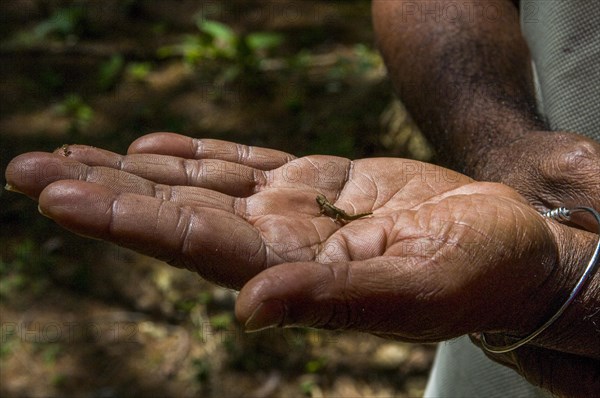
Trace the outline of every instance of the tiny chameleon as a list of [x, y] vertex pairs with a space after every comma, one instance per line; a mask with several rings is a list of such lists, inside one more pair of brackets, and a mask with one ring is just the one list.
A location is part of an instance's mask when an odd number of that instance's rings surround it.
[[316, 201], [320, 208], [320, 214], [323, 215], [323, 214], [335, 219], [335, 221], [350, 221], [358, 219], [372, 214], [371, 212], [367, 213], [363, 213], [352, 215], [350, 215], [343, 210], [335, 206], [330, 202], [327, 199], [324, 195], [320, 194], [316, 196]]

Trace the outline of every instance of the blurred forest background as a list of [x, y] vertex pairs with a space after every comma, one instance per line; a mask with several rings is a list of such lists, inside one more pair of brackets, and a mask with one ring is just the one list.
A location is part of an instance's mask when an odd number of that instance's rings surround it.
[[[369, 0], [312, 1], [92, 0], [1, 0], [0, 5], [0, 163], [3, 176], [9, 159], [25, 151], [51, 151], [65, 143], [84, 143], [123, 153], [132, 140], [151, 131], [167, 131], [275, 148], [299, 155], [321, 153], [356, 158], [371, 156], [400, 156], [428, 160], [431, 151], [394, 96], [373, 40]], [[397, 343], [364, 334], [292, 329], [245, 334], [232, 316], [235, 293], [215, 287], [188, 273], [116, 246], [73, 236], [37, 213], [35, 201], [2, 190], [0, 213], [0, 397], [64, 396], [93, 397], [151, 396], [158, 397], [401, 397], [422, 395], [435, 346]]]

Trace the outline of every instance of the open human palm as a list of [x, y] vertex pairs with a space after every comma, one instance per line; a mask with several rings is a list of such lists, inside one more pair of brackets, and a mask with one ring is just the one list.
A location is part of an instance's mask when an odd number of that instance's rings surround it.
[[[333, 156], [310, 156], [299, 158], [274, 150], [244, 146], [216, 140], [199, 140], [168, 133], [156, 133], [141, 138], [132, 144], [126, 156], [87, 146], [66, 146], [52, 153], [28, 153], [13, 159], [6, 171], [9, 188], [26, 194], [39, 201], [40, 210], [61, 225], [78, 234], [110, 241], [161, 259], [175, 266], [190, 269], [208, 280], [227, 287], [241, 289], [235, 312], [250, 331], [270, 326], [299, 325], [360, 330], [407, 340], [437, 341], [476, 331], [510, 331], [523, 334], [534, 327], [543, 315], [543, 298], [553, 296], [560, 287], [548, 281], [559, 255], [551, 230], [560, 227], [543, 219], [515, 191], [503, 185], [477, 182], [457, 173], [432, 165], [404, 159], [375, 158], [352, 161]], [[321, 215], [315, 198], [320, 193], [348, 214], [372, 212], [370, 216], [347, 222]], [[540, 300], [529, 300], [535, 294]]]

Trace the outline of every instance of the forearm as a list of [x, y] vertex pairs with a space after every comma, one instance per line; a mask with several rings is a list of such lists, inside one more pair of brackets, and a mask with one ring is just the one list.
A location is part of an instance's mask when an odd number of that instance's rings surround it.
[[434, 146], [440, 160], [450, 167], [477, 178], [479, 165], [493, 148], [518, 139], [528, 130], [541, 129], [543, 125], [535, 110], [535, 101], [528, 48], [520, 32], [518, 13], [514, 4], [507, 0], [488, 0], [477, 3], [439, 0], [424, 1], [376, 0], [373, 3], [373, 14], [376, 37], [394, 85], [401, 99], [423, 132]]

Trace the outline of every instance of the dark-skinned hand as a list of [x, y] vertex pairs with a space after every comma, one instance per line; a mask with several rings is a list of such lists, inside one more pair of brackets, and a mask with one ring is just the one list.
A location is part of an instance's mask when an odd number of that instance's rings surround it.
[[[65, 228], [82, 235], [114, 242], [195, 272], [214, 283], [240, 290], [235, 313], [249, 331], [276, 326], [307, 326], [331, 329], [352, 329], [406, 341], [439, 341], [478, 331], [526, 335], [547, 318], [548, 305], [573, 287], [579, 275], [582, 260], [590, 257], [595, 235], [544, 219], [516, 191], [504, 185], [479, 182], [438, 166], [402, 159], [379, 158], [355, 160], [329, 156], [294, 157], [282, 152], [212, 140], [198, 140], [173, 134], [159, 133], [143, 137], [132, 143], [126, 156], [91, 147], [74, 145], [58, 149], [55, 153], [27, 153], [12, 160], [6, 171], [8, 186], [39, 201], [39, 210]], [[539, 343], [569, 352], [579, 367], [590, 373], [590, 352], [576, 344], [561, 346], [561, 337], [568, 333], [567, 326], [557, 325], [556, 337]], [[320, 215], [315, 198], [320, 193], [349, 214], [373, 212], [372, 216], [345, 223]]]
[[[585, 206], [600, 209], [600, 144], [581, 135], [569, 132], [530, 131], [513, 141], [497, 147], [490, 151], [487, 161], [480, 164], [474, 175], [478, 179], [501, 182], [514, 188], [539, 210], [543, 211], [562, 206], [570, 207]], [[550, 390], [558, 395], [585, 395], [588, 389], [585, 384], [586, 380], [597, 391], [600, 384], [600, 371], [597, 363], [592, 363], [597, 369], [585, 373], [569, 355], [537, 347], [524, 347], [514, 352], [503, 354], [486, 354], [498, 362], [515, 369], [534, 384]], [[591, 231], [599, 231], [596, 222], [588, 215], [579, 213], [573, 217], [577, 225]], [[589, 319], [598, 322], [599, 313], [596, 309], [596, 314]], [[582, 261], [580, 265], [581, 270], [585, 267], [587, 261]], [[499, 344], [511, 342], [500, 339]], [[481, 345], [478, 340], [474, 339], [475, 344]], [[590, 376], [580, 380], [582, 375]]]
[[[480, 180], [501, 182], [512, 187], [527, 199], [532, 205], [540, 210], [547, 210], [562, 206], [588, 206], [600, 210], [600, 144], [582, 135], [566, 132], [533, 131], [522, 134], [517, 140], [492, 148], [485, 162], [480, 163], [474, 174], [476, 179]], [[597, 226], [592, 217], [578, 217], [578, 223], [590, 231], [597, 231]]]

